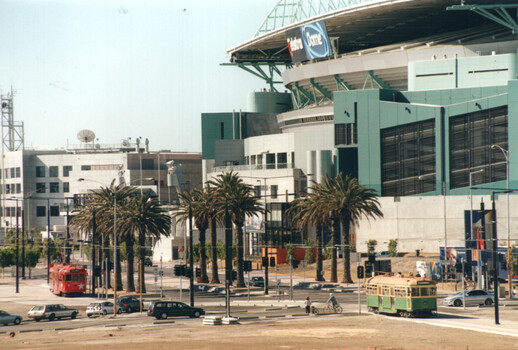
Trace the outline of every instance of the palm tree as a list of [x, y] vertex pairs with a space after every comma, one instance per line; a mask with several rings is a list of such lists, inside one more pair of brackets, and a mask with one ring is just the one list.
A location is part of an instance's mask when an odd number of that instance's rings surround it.
[[161, 206], [157, 198], [152, 198], [148, 193], [141, 196], [134, 196], [129, 199], [121, 213], [121, 228], [126, 232], [132, 232], [137, 235], [138, 241], [140, 264], [140, 270], [138, 290], [145, 294], [146, 290], [144, 277], [144, 264], [146, 248], [146, 236], [150, 236], [159, 239], [163, 236], [168, 237], [170, 234], [171, 219], [166, 209]]
[[229, 172], [219, 175], [214, 179], [208, 182], [210, 186], [214, 187], [214, 192], [215, 204], [220, 213], [229, 212], [230, 219], [236, 227], [237, 263], [237, 287], [245, 287], [243, 268], [243, 260], [244, 252], [243, 247], [244, 239], [243, 228], [245, 221], [245, 217], [255, 215], [263, 210], [259, 204], [259, 199], [254, 195], [254, 191], [252, 187], [244, 183], [242, 179], [235, 172]]
[[217, 226], [221, 221], [221, 217], [217, 207], [215, 199], [216, 195], [213, 188], [207, 185], [206, 190], [209, 201], [206, 206], [208, 210], [208, 214], [210, 223], [211, 233], [211, 243], [212, 269], [211, 284], [220, 284], [218, 269], [217, 234]]
[[377, 219], [375, 218], [383, 217], [377, 195], [374, 189], [360, 185], [357, 179], [350, 176], [340, 173], [334, 178], [330, 178], [326, 176], [324, 179], [324, 190], [321, 197], [328, 203], [326, 207], [330, 212], [333, 219], [340, 220], [343, 228], [342, 237], [344, 246], [343, 253], [343, 264], [344, 270], [343, 283], [352, 283], [350, 271], [350, 238], [350, 227], [358, 224], [359, 220], [363, 217]]
[[180, 194], [180, 205], [174, 206], [174, 210], [179, 222], [187, 222], [189, 218], [189, 208], [191, 211], [195, 226], [199, 229], [199, 239], [200, 245], [199, 249], [200, 259], [200, 266], [201, 272], [199, 282], [208, 283], [206, 263], [207, 258], [206, 251], [206, 231], [209, 225], [210, 218], [209, 214], [211, 210], [210, 205], [211, 200], [208, 191], [196, 189]]
[[291, 203], [287, 213], [293, 215], [293, 222], [297, 228], [306, 230], [311, 226], [316, 226], [316, 245], [317, 249], [316, 270], [316, 274], [315, 281], [323, 281], [323, 274], [322, 276], [323, 264], [321, 234], [324, 218], [317, 209], [317, 207], [314, 196], [310, 194], [306, 194], [295, 199]]
[[[115, 179], [109, 186], [98, 188], [100, 189], [91, 190], [85, 204], [80, 208], [78, 213], [71, 221], [71, 225], [84, 231], [92, 229], [93, 210], [96, 214], [97, 232], [104, 238], [105, 246], [103, 248], [104, 262], [109, 256], [109, 241], [113, 238], [114, 226], [114, 206], [117, 202], [117, 216], [124, 206], [126, 201], [136, 190], [135, 188], [122, 185], [114, 186]], [[120, 274], [117, 274], [117, 290], [122, 290], [122, 279]], [[117, 259], [116, 263], [119, 271], [121, 271], [120, 266], [120, 254], [117, 254]], [[117, 230], [118, 237], [121, 231]], [[117, 229], [120, 223], [117, 221]]]

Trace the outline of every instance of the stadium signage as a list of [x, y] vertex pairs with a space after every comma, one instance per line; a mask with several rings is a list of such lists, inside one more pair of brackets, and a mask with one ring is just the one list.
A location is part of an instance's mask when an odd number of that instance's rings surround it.
[[294, 63], [298, 62], [307, 61], [312, 59], [328, 57], [332, 55], [332, 51], [331, 46], [327, 32], [326, 26], [324, 21], [319, 21], [292, 29], [286, 32], [286, 38], [289, 51]]

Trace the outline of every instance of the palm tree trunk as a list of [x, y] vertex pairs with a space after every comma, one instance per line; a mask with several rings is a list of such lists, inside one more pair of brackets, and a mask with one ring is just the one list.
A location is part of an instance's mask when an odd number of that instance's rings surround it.
[[239, 224], [238, 223], [236, 232], [237, 252], [237, 282], [236, 286], [239, 287], [246, 287], [244, 280], [243, 263], [244, 250], [243, 249], [244, 238], [243, 229], [243, 224]]
[[323, 269], [323, 265], [322, 244], [321, 236], [322, 232], [322, 225], [318, 224], [316, 228], [316, 238], [317, 254], [316, 275], [316, 281], [323, 281], [324, 279], [322, 273]]
[[144, 276], [144, 266], [143, 262], [145, 259], [145, 233], [143, 232], [139, 232], [138, 239], [139, 247], [139, 251], [141, 266], [138, 282], [139, 282], [137, 289], [137, 291], [142, 293], [146, 293], [145, 281]]
[[337, 239], [337, 224], [338, 222], [334, 217], [331, 221], [331, 249], [332, 259], [331, 274], [331, 278], [330, 282], [336, 283], [338, 281], [337, 274], [337, 249], [336, 244], [338, 240]]
[[214, 217], [211, 222], [211, 238], [212, 260], [212, 273], [211, 284], [219, 284], [220, 282], [218, 272], [218, 266], [217, 243], [217, 227], [216, 220]]
[[135, 292], [134, 273], [134, 236], [131, 234], [127, 234], [125, 239], [126, 247], [127, 270], [127, 283], [126, 292]]
[[117, 266], [117, 277], [116, 275], [117, 281], [117, 291], [121, 291], [123, 290], [122, 279], [122, 269], [121, 262], [120, 249], [118, 249], [118, 251], [116, 255], [117, 257], [117, 262], [116, 260]]
[[199, 236], [200, 248], [199, 246], [200, 262], [201, 274], [198, 280], [198, 283], [208, 283], [207, 268], [206, 244], [206, 228], [200, 228], [199, 231]]
[[348, 214], [343, 216], [342, 227], [343, 225], [343, 241], [344, 245], [343, 256], [343, 261], [344, 273], [342, 283], [352, 283], [350, 268], [350, 246], [349, 248], [350, 240], [350, 218]]

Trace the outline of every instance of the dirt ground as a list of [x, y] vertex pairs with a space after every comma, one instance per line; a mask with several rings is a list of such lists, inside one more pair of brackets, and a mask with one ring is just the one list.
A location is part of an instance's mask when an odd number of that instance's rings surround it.
[[238, 325], [203, 326], [201, 322], [187, 326], [179, 323], [141, 327], [110, 327], [86, 328], [77, 330], [18, 333], [11, 339], [8, 334], [0, 334], [0, 349], [107, 349], [186, 349], [228, 350], [239, 349], [290, 349], [304, 350], [308, 349], [387, 350], [512, 350], [518, 349], [518, 338], [412, 323], [395, 318], [377, 315], [354, 316], [304, 317], [293, 319], [261, 320], [244, 322]]

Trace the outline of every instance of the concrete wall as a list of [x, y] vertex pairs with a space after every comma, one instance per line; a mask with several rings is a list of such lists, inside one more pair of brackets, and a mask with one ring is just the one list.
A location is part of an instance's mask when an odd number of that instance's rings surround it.
[[[357, 229], [357, 249], [361, 252], [367, 252], [367, 240], [373, 239], [378, 241], [377, 251], [387, 250], [387, 245], [390, 239], [398, 239], [398, 252], [413, 252], [418, 249], [430, 253], [438, 253], [439, 246], [445, 246], [445, 229], [448, 246], [464, 246], [465, 218], [464, 220], [465, 211], [469, 212], [471, 204], [470, 196], [417, 196], [411, 197], [380, 197], [381, 209], [385, 218], [374, 220], [361, 220]], [[499, 246], [507, 246], [507, 197], [504, 193], [496, 199], [497, 231]], [[510, 229], [511, 244], [518, 241], [518, 214], [511, 209], [518, 204], [518, 196], [510, 195]], [[491, 196], [473, 194], [473, 210], [479, 210], [481, 199], [485, 204], [485, 210], [491, 210]]]

